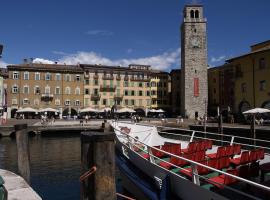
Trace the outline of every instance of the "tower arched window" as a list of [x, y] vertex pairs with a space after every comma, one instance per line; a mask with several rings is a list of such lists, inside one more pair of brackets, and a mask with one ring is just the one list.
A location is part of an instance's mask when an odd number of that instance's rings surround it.
[[191, 10], [190, 13], [190, 17], [193, 18], [194, 18], [194, 10]]
[[197, 9], [195, 12], [195, 18], [199, 18], [199, 11]]

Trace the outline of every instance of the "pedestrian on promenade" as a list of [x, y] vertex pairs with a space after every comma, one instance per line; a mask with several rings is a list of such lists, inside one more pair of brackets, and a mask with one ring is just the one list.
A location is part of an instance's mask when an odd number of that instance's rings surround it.
[[89, 118], [87, 114], [85, 117], [85, 121], [87, 125], [87, 123]]

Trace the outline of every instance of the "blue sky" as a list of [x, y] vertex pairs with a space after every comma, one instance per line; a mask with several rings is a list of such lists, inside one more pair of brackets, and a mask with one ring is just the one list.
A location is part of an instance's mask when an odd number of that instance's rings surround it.
[[[36, 60], [45, 62], [54, 61], [69, 63], [96, 63], [118, 65], [126, 65], [130, 63], [151, 64], [156, 68], [168, 71], [173, 68], [179, 68], [180, 58], [180, 33], [179, 28], [182, 21], [182, 12], [184, 4], [192, 2], [187, 0], [68, 0], [10, 0], [1, 2], [0, 13], [1, 20], [0, 41], [5, 47], [1, 63], [21, 63], [24, 58], [40, 58]], [[223, 63], [225, 59], [249, 52], [249, 45], [270, 39], [269, 12], [270, 0], [215, 0], [197, 0], [204, 4], [205, 16], [208, 21], [208, 58], [210, 66], [216, 66]]]

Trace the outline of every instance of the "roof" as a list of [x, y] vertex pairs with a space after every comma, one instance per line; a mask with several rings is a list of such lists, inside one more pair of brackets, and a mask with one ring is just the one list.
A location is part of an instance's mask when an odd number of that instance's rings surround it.
[[237, 59], [243, 58], [247, 56], [249, 56], [255, 54], [266, 52], [270, 51], [270, 49], [263, 49], [265, 50], [261, 50], [250, 52], [246, 54], [241, 55], [227, 60], [225, 61], [229, 63]]
[[21, 70], [27, 70], [44, 71], [64, 71], [78, 73], [83, 73], [83, 69], [80, 66], [76, 65], [71, 65], [55, 64], [51, 64], [33, 63], [28, 63], [26, 64], [8, 65], [7, 67], [8, 69]]
[[201, 4], [187, 4], [186, 3], [185, 8], [188, 7], [203, 7], [203, 5]]
[[255, 44], [250, 46], [251, 47], [255, 47], [256, 46], [265, 44], [270, 43], [270, 40], [266, 40], [268, 41], [265, 41], [258, 43]]

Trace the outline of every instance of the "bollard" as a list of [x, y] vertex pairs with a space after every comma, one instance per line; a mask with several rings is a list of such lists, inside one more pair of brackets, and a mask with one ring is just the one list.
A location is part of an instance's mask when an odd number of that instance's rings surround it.
[[81, 182], [81, 200], [112, 200], [116, 199], [115, 171], [115, 158], [114, 135], [112, 132], [81, 132], [81, 164], [83, 173], [89, 171], [89, 176], [84, 176], [84, 178]]
[[16, 136], [17, 151], [18, 165], [18, 170], [20, 175], [24, 178], [26, 182], [30, 185], [30, 163], [29, 146], [29, 142], [27, 128], [27, 124], [17, 124], [19, 125], [14, 125]]

